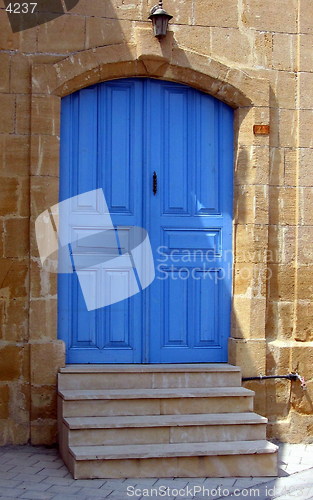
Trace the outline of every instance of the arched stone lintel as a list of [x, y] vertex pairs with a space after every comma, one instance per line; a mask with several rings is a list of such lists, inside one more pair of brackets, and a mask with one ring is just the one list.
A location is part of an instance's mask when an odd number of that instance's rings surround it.
[[235, 108], [257, 106], [267, 107], [269, 103], [269, 83], [265, 80], [251, 76], [243, 70], [228, 66], [207, 56], [175, 46], [162, 52], [149, 47], [143, 43], [139, 44], [119, 44], [87, 50], [68, 57], [52, 65], [42, 64], [33, 66], [33, 94], [51, 94], [62, 97], [87, 86], [111, 79], [127, 77], [149, 77], [173, 81], [189, 85], [206, 92]]

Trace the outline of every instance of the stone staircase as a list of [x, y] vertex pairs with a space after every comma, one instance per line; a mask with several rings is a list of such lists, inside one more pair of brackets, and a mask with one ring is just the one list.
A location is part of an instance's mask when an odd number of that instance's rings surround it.
[[60, 370], [58, 381], [58, 411], [60, 452], [64, 461], [75, 478], [80, 479], [94, 478], [147, 477], [192, 477], [277, 476], [277, 447], [266, 441], [266, 418], [253, 413], [253, 391], [241, 387], [240, 368], [227, 364], [163, 364], [159, 365], [70, 365]]

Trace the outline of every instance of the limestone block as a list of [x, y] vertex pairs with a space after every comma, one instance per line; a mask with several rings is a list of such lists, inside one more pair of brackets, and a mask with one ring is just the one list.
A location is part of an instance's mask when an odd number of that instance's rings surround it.
[[17, 424], [22, 424], [28, 423], [29, 419], [30, 409], [30, 389], [29, 385], [28, 380], [24, 381], [20, 381], [16, 382], [10, 384], [10, 415], [12, 420]]
[[1, 69], [0, 82], [0, 92], [9, 92], [10, 86], [10, 65], [11, 59], [10, 54], [6, 53], [1, 53], [0, 56], [0, 65]]
[[57, 336], [57, 299], [49, 298], [50, 299], [34, 300], [30, 301], [30, 315], [29, 336], [31, 340], [54, 340]]
[[291, 355], [291, 366], [293, 371], [296, 371], [307, 380], [313, 378], [313, 342], [294, 342], [292, 346]]
[[12, 345], [9, 344], [5, 345], [0, 345], [0, 382], [8, 382], [15, 381], [24, 376], [27, 380], [28, 373], [29, 359], [28, 352], [28, 348], [24, 346]]
[[31, 381], [33, 385], [55, 385], [57, 373], [60, 367], [64, 366], [65, 362], [65, 354], [64, 343], [61, 341], [53, 341], [55, 342], [39, 343], [37, 344], [33, 343], [30, 345], [31, 359]]
[[[270, 419], [284, 418], [288, 417], [289, 411], [289, 407], [288, 402], [290, 398], [290, 385], [292, 382], [282, 379], [278, 379], [276, 380], [268, 380], [264, 382], [266, 394], [266, 416]], [[283, 374], [287, 374], [288, 370], [284, 370]]]
[[57, 424], [56, 420], [44, 419], [40, 419], [36, 421], [31, 422], [30, 437], [31, 444], [35, 446], [38, 445], [54, 445], [57, 441]]
[[294, 300], [295, 288], [295, 268], [291, 265], [269, 264], [269, 270], [270, 278], [268, 282], [269, 287], [268, 292], [268, 296], [271, 300], [276, 301], [281, 300], [286, 301], [290, 301]]
[[270, 72], [269, 77], [270, 84], [272, 92], [271, 99], [271, 106], [276, 107], [290, 109], [296, 109], [296, 98], [297, 84], [296, 75], [294, 72], [280, 71]]
[[59, 135], [60, 123], [60, 99], [56, 96], [51, 95], [49, 96], [40, 96], [34, 95], [32, 98], [32, 105], [31, 128], [33, 134]]
[[9, 416], [9, 386], [6, 384], [2, 385], [1, 383], [0, 388], [0, 419], [7, 419]]
[[312, 399], [313, 395], [313, 382], [309, 380], [306, 384], [306, 390], [303, 390], [299, 382], [295, 382], [292, 384], [291, 399], [291, 405], [294, 410], [301, 414], [312, 415], [313, 407]]
[[286, 109], [280, 109], [279, 114], [278, 132], [279, 136], [278, 144], [282, 147], [297, 147], [297, 115], [294, 110]]
[[313, 265], [313, 247], [312, 243], [313, 239], [313, 226], [307, 226], [303, 227], [299, 226], [298, 231], [298, 263], [303, 266], [308, 264]]
[[229, 341], [229, 361], [230, 363], [241, 367], [242, 375], [243, 377], [254, 376], [265, 374], [266, 360], [266, 347], [265, 340], [258, 340], [252, 339], [246, 340], [230, 338]]
[[55, 135], [37, 135], [32, 137], [31, 158], [31, 171], [32, 175], [41, 176], [48, 176], [59, 177], [59, 158], [60, 138]]
[[121, 43], [131, 40], [132, 32], [132, 23], [129, 21], [120, 21], [116, 19], [108, 19], [101, 17], [90, 17], [86, 19], [86, 49], [90, 48]]
[[31, 179], [32, 205], [32, 214], [35, 218], [45, 210], [58, 202], [59, 180], [57, 177], [37, 176], [33, 176]]
[[313, 225], [313, 213], [312, 209], [313, 197], [313, 188], [311, 187], [304, 187], [299, 189], [299, 194], [300, 216], [300, 224], [311, 226]]
[[[193, 22], [197, 14], [194, 13], [193, 4], [192, 0], [166, 0], [166, 5], [164, 2], [164, 7], [169, 14], [173, 16], [173, 18], [170, 22], [170, 26], [175, 23], [180, 24], [196, 24], [205, 25], [205, 22]], [[149, 15], [152, 7], [156, 4], [155, 0], [148, 0], [147, 2], [143, 2], [142, 7], [142, 19], [145, 21]], [[201, 0], [197, 0], [197, 4], [195, 7], [201, 2]], [[122, 3], [122, 0], [119, 0], [119, 3]], [[210, 7], [208, 4], [208, 10]]]
[[5, 134], [0, 136], [1, 156], [1, 167], [0, 176], [6, 176], [10, 177], [17, 176], [27, 176], [29, 172], [29, 138], [26, 136], [21, 136], [10, 134]]
[[259, 32], [255, 31], [254, 34], [254, 44], [253, 51], [252, 55], [254, 60], [254, 66], [262, 67], [267, 68], [271, 67], [272, 60], [273, 40], [273, 34], [268, 32]]
[[29, 135], [30, 131], [30, 96], [18, 95], [16, 97], [16, 104], [15, 127], [15, 134], [22, 134]]
[[43, 269], [39, 260], [40, 259], [36, 259], [31, 261], [31, 285], [30, 292], [32, 298], [40, 298], [57, 294], [57, 275], [49, 272], [47, 270]]
[[268, 184], [269, 166], [269, 150], [267, 146], [240, 146], [236, 152], [235, 165], [235, 185], [258, 184]]
[[[284, 0], [277, 0], [273, 2], [270, 0], [244, 0], [243, 7], [243, 11], [241, 15], [243, 22], [247, 28], [254, 28], [261, 31], [280, 32], [283, 30], [287, 33], [296, 33], [297, 29], [297, 5], [295, 1], [289, 3], [287, 10], [286, 5]], [[282, 12], [283, 14], [283, 28], [282, 25]]]
[[63, 15], [46, 23], [39, 25], [37, 33], [38, 41], [38, 52], [52, 52], [56, 53], [59, 52], [63, 54], [75, 51], [83, 50], [85, 47], [85, 18], [78, 15]]
[[266, 264], [238, 263], [236, 263], [234, 267], [234, 294], [237, 295], [245, 296], [246, 298], [259, 297], [265, 296], [266, 288], [265, 284], [267, 277], [267, 271]]
[[[220, 27], [211, 27], [212, 55], [218, 59], [225, 59], [231, 62], [231, 64], [239, 63], [248, 66], [251, 60], [254, 40], [253, 32], [240, 30], [237, 28], [227, 28], [225, 24]], [[235, 10], [233, 4], [232, 13]]]
[[313, 109], [313, 73], [308, 73], [302, 72], [298, 74], [299, 82], [299, 107], [302, 109]]
[[29, 177], [20, 177], [19, 180], [19, 186], [18, 207], [18, 215], [21, 217], [29, 217], [30, 195], [30, 191], [29, 187], [30, 183], [29, 181]]
[[300, 42], [299, 65], [299, 66], [298, 70], [302, 72], [312, 72], [312, 54], [311, 49], [313, 42], [313, 34], [300, 34], [299, 36]]
[[24, 94], [29, 93], [30, 89], [31, 81], [31, 64], [34, 58], [27, 56], [23, 54], [16, 53], [12, 55], [11, 62], [11, 68], [10, 91], [13, 93], [20, 94]]
[[0, 94], [0, 104], [1, 114], [0, 129], [0, 133], [14, 133], [14, 125], [15, 103], [15, 95], [7, 94]]
[[237, 5], [231, 0], [214, 0], [198, 0], [195, 4], [195, 24], [204, 25], [211, 25], [225, 27], [238, 27], [238, 12]]
[[[293, 336], [294, 328], [294, 303], [285, 301], [268, 301], [266, 315], [266, 330], [268, 339], [292, 340]], [[275, 369], [275, 363], [274, 366]]]
[[29, 245], [29, 222], [27, 218], [15, 218], [13, 219], [7, 219], [5, 222], [4, 247], [4, 257], [25, 257], [28, 255]]
[[1, 177], [0, 200], [0, 216], [7, 215], [13, 215], [17, 213], [18, 207], [18, 191], [19, 183], [17, 179], [13, 178]]
[[291, 369], [291, 353], [290, 344], [285, 340], [275, 340], [267, 343], [266, 363], [267, 369], [267, 374], [272, 375], [289, 373]]
[[4, 9], [0, 9], [0, 24], [1, 28], [0, 33], [0, 49], [7, 50], [19, 50], [26, 53], [33, 53], [36, 48], [36, 34], [37, 32], [36, 27], [26, 30], [15, 33], [12, 32], [10, 24], [9, 25], [7, 14]]
[[234, 248], [235, 260], [237, 262], [266, 262], [267, 258], [267, 253], [266, 249], [268, 240], [268, 226], [264, 225], [242, 224], [234, 226], [235, 250]]
[[272, 59], [272, 68], [285, 71], [295, 71], [296, 69], [297, 53], [296, 49], [297, 45], [297, 35], [293, 35], [289, 33], [273, 33]]
[[284, 169], [284, 184], [287, 186], [293, 186], [297, 185], [297, 178], [298, 150], [294, 148], [285, 148]]
[[6, 319], [5, 323], [3, 327], [3, 338], [8, 341], [17, 342], [22, 342], [28, 340], [28, 313], [29, 305], [28, 300], [22, 299], [14, 299], [7, 302], [6, 307]]
[[269, 210], [269, 220], [270, 224], [291, 225], [296, 225], [296, 214], [297, 192], [296, 188], [292, 187], [282, 187], [270, 186], [269, 191], [269, 201], [270, 205]]
[[269, 263], [286, 264], [293, 264], [295, 260], [296, 256], [296, 226], [269, 225], [269, 238], [268, 261]]
[[12, 300], [16, 298], [23, 298], [27, 297], [28, 291], [28, 260], [23, 261], [11, 260], [3, 260], [6, 264], [6, 268], [1, 281], [0, 282], [1, 296], [5, 296]]
[[297, 296], [298, 300], [313, 300], [313, 264], [309, 265], [310, 264], [305, 264], [301, 266], [298, 266], [297, 271]]
[[45, 386], [39, 386], [37, 387], [33, 386], [31, 390], [31, 420], [44, 419], [57, 419], [57, 394], [55, 385], [51, 386], [47, 385]]
[[309, 0], [301, 0], [299, 17], [300, 31], [302, 33], [309, 33], [313, 34], [313, 28], [311, 20], [312, 20], [313, 16], [313, 5], [311, 1]]
[[313, 305], [311, 300], [306, 301], [302, 300], [295, 303], [295, 307], [296, 313], [295, 311], [296, 317], [296, 325], [294, 337], [296, 340], [304, 342], [313, 342]]
[[313, 149], [303, 148], [299, 148], [299, 177], [298, 181], [300, 186], [313, 186]]
[[206, 26], [195, 26], [177, 25], [173, 25], [171, 28], [173, 32], [175, 41], [177, 45], [181, 47], [185, 47], [195, 51], [199, 53], [207, 54], [211, 54], [211, 28]]
[[299, 145], [300, 147], [311, 148], [313, 147], [313, 138], [311, 133], [311, 129], [313, 121], [313, 113], [312, 109], [308, 110], [300, 110], [299, 113]]
[[272, 185], [281, 185], [284, 183], [285, 167], [284, 162], [285, 156], [283, 148], [271, 147], [270, 150], [270, 161], [269, 184]]
[[252, 186], [246, 185], [244, 186], [235, 186], [235, 195], [234, 218], [235, 222], [239, 224], [268, 224], [268, 191], [267, 186]]
[[265, 298], [251, 298], [234, 295], [233, 299], [232, 316], [232, 322], [231, 333], [232, 337], [240, 339], [249, 339], [264, 338], [265, 334], [265, 317], [266, 303]]

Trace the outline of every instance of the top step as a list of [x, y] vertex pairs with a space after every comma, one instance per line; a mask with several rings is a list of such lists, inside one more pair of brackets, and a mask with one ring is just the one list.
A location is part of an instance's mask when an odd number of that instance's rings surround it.
[[58, 384], [59, 390], [75, 389], [79, 390], [88, 389], [141, 389], [163, 388], [224, 387], [236, 387], [241, 386], [241, 372], [239, 367], [224, 363], [216, 364], [200, 364], [152, 364], [146, 365], [136, 364], [118, 364], [106, 365], [100, 364], [78, 365], [69, 365], [61, 369], [58, 378]]
[[186, 372], [190, 373], [193, 372], [240, 372], [240, 367], [239, 367], [225, 363], [197, 363], [175, 364], [167, 364], [162, 364], [73, 364], [60, 368], [60, 373], [118, 373], [122, 372], [127, 373], [145, 373]]

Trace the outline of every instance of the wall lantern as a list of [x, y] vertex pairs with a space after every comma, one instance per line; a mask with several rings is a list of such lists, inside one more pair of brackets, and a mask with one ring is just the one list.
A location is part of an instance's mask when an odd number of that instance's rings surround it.
[[149, 18], [152, 22], [154, 31], [154, 35], [159, 39], [165, 37], [167, 30], [169, 20], [174, 16], [169, 15], [163, 8], [163, 0], [159, 0], [159, 4], [154, 6], [151, 10]]

